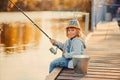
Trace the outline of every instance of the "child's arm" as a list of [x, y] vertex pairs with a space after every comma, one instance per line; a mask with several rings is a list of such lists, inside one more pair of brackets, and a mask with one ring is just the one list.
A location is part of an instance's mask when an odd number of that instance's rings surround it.
[[58, 47], [59, 49], [63, 51], [64, 44], [60, 42], [53, 39], [50, 40], [53, 45]]

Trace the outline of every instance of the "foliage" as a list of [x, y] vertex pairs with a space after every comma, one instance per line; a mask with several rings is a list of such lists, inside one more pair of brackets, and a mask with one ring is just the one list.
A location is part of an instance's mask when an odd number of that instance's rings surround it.
[[[91, 0], [11, 0], [17, 5], [21, 8], [26, 11], [32, 11], [30, 10], [37, 11], [41, 11], [48, 10], [48, 11], [52, 10], [52, 11], [56, 10], [60, 10], [69, 11], [67, 10], [72, 11], [81, 11], [90, 12], [91, 8]], [[10, 2], [7, 0], [3, 0], [5, 1], [0, 0], [0, 4], [4, 4], [0, 6], [0, 10], [1, 9], [0, 11], [18, 11], [17, 10], [12, 4], [12, 7], [8, 5], [10, 5]], [[2, 6], [4, 5], [6, 4], [6, 6]]]

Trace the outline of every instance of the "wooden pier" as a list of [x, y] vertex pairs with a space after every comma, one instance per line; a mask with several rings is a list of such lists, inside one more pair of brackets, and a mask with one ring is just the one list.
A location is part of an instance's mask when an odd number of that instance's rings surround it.
[[86, 42], [87, 47], [86, 52], [91, 58], [90, 59], [88, 66], [88, 71], [87, 75], [84, 76], [80, 75], [76, 75], [73, 69], [69, 69], [55, 68], [46, 78], [46, 80], [120, 80], [120, 41], [120, 30], [118, 26], [117, 22], [102, 22], [97, 25], [96, 30], [88, 35], [89, 37]]

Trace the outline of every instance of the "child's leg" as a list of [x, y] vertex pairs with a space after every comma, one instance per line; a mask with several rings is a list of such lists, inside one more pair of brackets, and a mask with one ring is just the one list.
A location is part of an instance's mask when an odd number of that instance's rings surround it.
[[61, 58], [58, 58], [54, 60], [50, 63], [49, 73], [53, 71], [52, 70], [56, 67], [62, 67], [67, 68], [68, 66], [68, 64], [69, 60], [63, 57], [59, 57]]

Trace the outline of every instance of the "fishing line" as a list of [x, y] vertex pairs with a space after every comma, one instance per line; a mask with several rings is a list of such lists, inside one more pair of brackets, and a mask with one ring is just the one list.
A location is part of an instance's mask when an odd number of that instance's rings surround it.
[[43, 32], [43, 35], [44, 33], [46, 37], [50, 39], [51, 39], [48, 35], [48, 34], [43, 31], [31, 18], [26, 14], [25, 15], [24, 11], [20, 8], [14, 3], [10, 0], [9, 0], [10, 2], [11, 3], [21, 12], [34, 24], [39, 30]]

